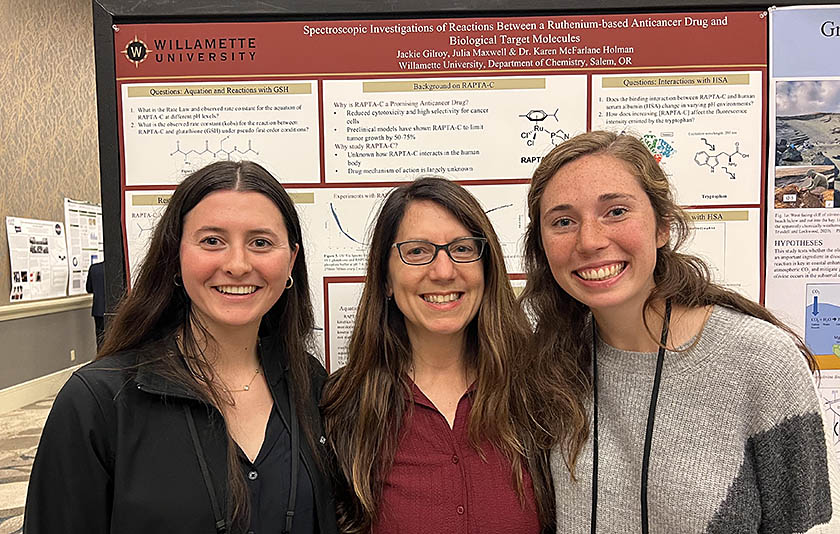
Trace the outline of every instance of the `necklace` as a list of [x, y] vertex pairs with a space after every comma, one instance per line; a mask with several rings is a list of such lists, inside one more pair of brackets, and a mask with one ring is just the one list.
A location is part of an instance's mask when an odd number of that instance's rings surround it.
[[225, 388], [225, 392], [226, 391], [230, 393], [237, 392], [249, 391], [251, 386], [256, 378], [260, 373], [260, 367], [257, 367], [254, 374], [249, 382], [238, 389], [229, 389]]
[[[648, 478], [649, 464], [655, 415], [661, 381], [665, 352], [665, 346], [668, 336], [671, 311], [671, 300], [666, 298], [660, 345], [657, 357], [657, 361], [649, 409], [643, 453], [640, 494], [641, 504], [641, 530], [643, 534], [649, 534], [648, 513]], [[597, 520], [598, 475], [598, 376], [596, 344], [597, 346], [597, 332], [595, 320], [593, 316], [592, 321], [592, 355], [593, 377], [593, 445], [592, 490], [590, 525], [590, 533], [595, 534]]]
[[[242, 385], [242, 387], [237, 389], [230, 389], [222, 386], [223, 390], [228, 393], [241, 392], [249, 391], [254, 382], [256, 378], [260, 373], [261, 366], [260, 368], [259, 364], [253, 375], [248, 383]], [[261, 344], [260, 340], [257, 340], [257, 346], [258, 356], [261, 356]], [[177, 343], [181, 344], [181, 338], [180, 334], [176, 334], [175, 337]]]

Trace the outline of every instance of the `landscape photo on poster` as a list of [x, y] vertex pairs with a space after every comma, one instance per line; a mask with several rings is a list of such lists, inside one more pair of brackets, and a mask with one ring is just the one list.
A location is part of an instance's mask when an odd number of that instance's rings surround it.
[[836, 181], [840, 159], [840, 79], [780, 81], [775, 82], [776, 96], [776, 108], [775, 131], [776, 136], [775, 159], [774, 207], [778, 209], [795, 208], [829, 208], [840, 207], [840, 182]]

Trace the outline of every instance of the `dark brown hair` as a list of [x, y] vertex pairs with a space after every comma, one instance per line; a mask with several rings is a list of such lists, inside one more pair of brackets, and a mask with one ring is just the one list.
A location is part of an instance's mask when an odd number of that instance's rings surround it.
[[387, 298], [388, 265], [394, 241], [407, 207], [414, 201], [431, 201], [446, 209], [475, 236], [487, 238], [487, 248], [483, 257], [485, 288], [478, 313], [467, 327], [466, 341], [468, 362], [476, 371], [476, 388], [469, 424], [469, 442], [480, 451], [480, 444], [487, 439], [512, 462], [512, 484], [524, 500], [522, 471], [526, 468], [532, 477], [539, 515], [543, 524], [554, 524], [553, 495], [548, 474], [546, 451], [537, 449], [529, 415], [531, 397], [526, 383], [522, 347], [529, 332], [527, 320], [518, 306], [505, 269], [502, 249], [490, 221], [475, 198], [461, 186], [441, 177], [423, 177], [391, 192], [382, 206], [373, 231], [367, 266], [367, 276], [350, 342], [347, 365], [332, 375], [325, 390], [322, 405], [327, 433], [335, 452], [344, 487], [338, 494], [338, 519], [342, 531], [349, 533], [367, 532], [376, 521], [383, 485], [392, 464], [410, 393], [409, 370], [412, 358], [412, 350], [402, 314], [396, 304]]
[[[288, 361], [290, 381], [304, 434], [311, 443], [313, 423], [307, 415], [310, 411], [302, 408], [311, 402], [307, 351], [312, 350], [314, 319], [299, 219], [292, 200], [275, 178], [259, 164], [246, 161], [221, 161], [209, 165], [188, 176], [175, 190], [153, 233], [147, 254], [131, 291], [124, 296], [107, 331], [97, 359], [107, 357], [121, 351], [138, 348], [175, 336], [180, 331], [182, 335], [183, 355], [170, 351], [139, 351], [139, 365], [150, 365], [159, 374], [184, 385], [201, 398], [220, 409], [232, 401], [229, 394], [214, 382], [214, 371], [192, 329], [197, 328], [202, 338], [212, 342], [212, 337], [193, 312], [191, 302], [183, 287], [176, 286], [174, 282], [180, 271], [180, 247], [184, 218], [208, 194], [218, 191], [244, 191], [261, 193], [274, 202], [283, 217], [291, 247], [298, 246], [297, 256], [292, 270], [293, 286], [285, 290], [275, 304], [262, 318], [259, 334], [280, 336]], [[231, 500], [229, 506], [234, 527], [246, 525], [248, 513], [248, 495], [236, 454], [236, 447], [228, 434], [228, 475]], [[185, 366], [181, 357], [190, 363]]]
[[655, 158], [642, 142], [633, 136], [602, 131], [591, 131], [577, 136], [559, 145], [543, 158], [533, 176], [528, 196], [530, 221], [525, 238], [525, 265], [528, 283], [520, 298], [535, 320], [535, 333], [529, 347], [536, 379], [540, 381], [545, 403], [535, 415], [540, 423], [550, 430], [572, 475], [577, 457], [589, 431], [585, 404], [591, 393], [591, 356], [589, 346], [585, 341], [585, 323], [589, 310], [587, 306], [574, 299], [559, 286], [552, 275], [542, 244], [540, 203], [546, 187], [563, 166], [587, 155], [606, 155], [621, 161], [636, 178], [652, 204], [658, 229], [670, 229], [671, 241], [658, 249], [654, 277], [655, 285], [644, 305], [645, 310], [654, 302], [670, 298], [674, 303], [690, 308], [721, 305], [764, 320], [780, 328], [792, 336], [811, 368], [815, 369], [815, 358], [796, 334], [765, 308], [737, 293], [712, 282], [708, 265], [695, 256], [678, 252], [690, 235], [690, 222], [684, 211], [675, 203], [667, 177]]

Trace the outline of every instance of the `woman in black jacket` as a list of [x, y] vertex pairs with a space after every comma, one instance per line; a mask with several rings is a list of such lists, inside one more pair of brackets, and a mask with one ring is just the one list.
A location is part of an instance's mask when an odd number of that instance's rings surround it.
[[44, 430], [30, 480], [24, 524], [25, 533], [138, 533], [279, 532], [301, 534], [337, 532], [331, 493], [321, 456], [324, 444], [317, 405], [325, 375], [323, 367], [309, 355], [314, 322], [299, 220], [291, 199], [275, 179], [259, 165], [248, 162], [217, 162], [192, 174], [177, 187], [153, 235], [147, 255], [133, 288], [120, 305], [95, 362], [77, 371], [59, 393]]

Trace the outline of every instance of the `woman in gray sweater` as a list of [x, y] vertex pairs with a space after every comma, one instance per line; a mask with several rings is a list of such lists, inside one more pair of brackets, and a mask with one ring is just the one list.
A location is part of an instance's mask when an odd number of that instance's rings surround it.
[[525, 246], [528, 281], [522, 299], [537, 323], [532, 347], [534, 373], [547, 401], [534, 417], [549, 433], [552, 447], [551, 469], [555, 488], [558, 532], [751, 533], [840, 532], [840, 476], [813, 382], [814, 358], [799, 338], [762, 306], [711, 282], [708, 267], [698, 258], [677, 252], [690, 234], [687, 217], [674, 201], [667, 178], [655, 158], [637, 138], [605, 132], [589, 132], [552, 149], [534, 173], [528, 200], [531, 220]]

